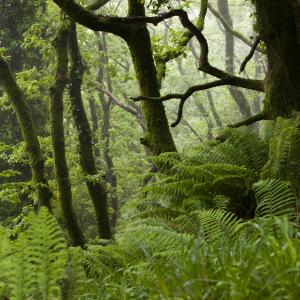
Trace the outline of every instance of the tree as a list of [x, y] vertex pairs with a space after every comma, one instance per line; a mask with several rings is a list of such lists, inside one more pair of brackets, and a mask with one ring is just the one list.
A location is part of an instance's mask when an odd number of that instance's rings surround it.
[[76, 24], [71, 22], [69, 37], [69, 50], [71, 63], [70, 74], [69, 95], [70, 93], [71, 110], [78, 136], [79, 144], [80, 164], [85, 177], [86, 184], [93, 203], [95, 212], [98, 232], [100, 237], [106, 239], [111, 239], [111, 229], [108, 211], [107, 194], [105, 184], [101, 182], [101, 178], [97, 178], [97, 169], [93, 149], [92, 132], [90, 126], [84, 107], [81, 92], [81, 88], [84, 70], [84, 67], [78, 43]]
[[26, 147], [32, 172], [33, 182], [34, 188], [36, 189], [39, 207], [45, 206], [51, 211], [51, 205], [50, 201], [53, 193], [50, 190], [45, 176], [44, 161], [41, 151], [39, 142], [31, 117], [30, 113], [24, 98], [23, 94], [10, 70], [6, 60], [0, 55], [0, 81], [9, 97], [17, 116], [19, 125], [21, 130]]
[[[111, 186], [113, 190], [111, 197], [111, 202], [113, 211], [111, 219], [112, 228], [116, 226], [117, 217], [119, 208], [119, 205], [116, 191], [117, 187], [117, 177], [114, 170], [114, 166], [113, 159], [110, 152], [110, 139], [111, 117], [111, 111], [113, 100], [110, 95], [106, 100], [105, 93], [99, 88], [99, 99], [101, 104], [102, 110], [102, 117], [103, 121], [102, 132], [101, 131], [104, 144], [103, 147], [103, 153], [104, 159], [106, 163], [106, 180]], [[113, 89], [112, 82], [109, 71], [109, 67], [108, 48], [106, 38], [106, 36], [103, 32], [102, 37], [96, 33], [98, 40], [98, 49], [102, 56], [99, 66], [97, 80], [100, 85], [104, 85], [106, 80], [106, 83], [109, 93], [113, 94]]]
[[[95, 31], [102, 31], [112, 33], [124, 39], [128, 45], [130, 50], [140, 89], [141, 96], [150, 97], [160, 97], [160, 86], [157, 77], [157, 73], [154, 62], [152, 51], [150, 36], [145, 22], [138, 24], [131, 24], [127, 22], [127, 18], [97, 16], [91, 11], [77, 4], [72, 0], [71, 1], [55, 0], [54, 2], [58, 5], [75, 21]], [[162, 103], [154, 105], [153, 103], [143, 102], [142, 107], [143, 112], [147, 127], [147, 135], [140, 141], [147, 146], [155, 156], [165, 152], [177, 151], [170, 132], [164, 108]], [[144, 4], [141, 1], [133, 0], [128, 0], [128, 6], [129, 8], [128, 13], [129, 19], [136, 16], [144, 18], [145, 14]]]
[[300, 52], [299, 35], [300, 31], [299, 26], [300, 20], [299, 13], [300, 5], [295, 1], [289, 1], [281, 0], [275, 1], [265, 0], [256, 0], [254, 3], [256, 8], [257, 24], [257, 28], [262, 40], [266, 46], [268, 62], [268, 70], [265, 82], [265, 90], [266, 94], [264, 104], [264, 114], [266, 118], [273, 119], [278, 116], [291, 117], [294, 111], [300, 111], [300, 84], [299, 80], [300, 72]]
[[[235, 45], [234, 40], [234, 36], [231, 31], [225, 28], [225, 70], [230, 74], [234, 74], [235, 69], [234, 62], [234, 47]], [[251, 114], [251, 109], [245, 96], [240, 90], [233, 86], [229, 86], [228, 88], [231, 95], [235, 101], [241, 113], [245, 117], [249, 117]], [[219, 11], [228, 24], [233, 28], [233, 23], [232, 18], [230, 14], [228, 2], [227, 0], [218, 0], [217, 2]]]
[[83, 235], [78, 223], [72, 204], [72, 193], [68, 167], [66, 159], [65, 150], [64, 125], [63, 123], [64, 117], [64, 110], [63, 95], [67, 83], [68, 71], [68, 44], [69, 28], [65, 23], [59, 30], [54, 43], [55, 43], [57, 62], [56, 76], [55, 81], [50, 90], [49, 110], [50, 116], [50, 131], [52, 139], [55, 175], [58, 189], [58, 196], [64, 223], [72, 244], [74, 246], [79, 246], [83, 247], [85, 243]]

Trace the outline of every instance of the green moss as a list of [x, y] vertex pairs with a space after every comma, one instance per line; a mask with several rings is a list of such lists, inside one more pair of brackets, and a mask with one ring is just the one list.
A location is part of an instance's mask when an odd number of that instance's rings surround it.
[[[160, 97], [160, 85], [157, 76], [157, 71], [155, 67], [152, 50], [150, 36], [145, 24], [135, 25], [137, 24], [131, 26], [130, 34], [126, 40], [130, 50], [140, 89], [140, 94], [144, 96], [156, 97]], [[165, 152], [170, 152], [177, 151], [171, 134], [163, 104], [161, 103], [154, 104], [149, 102], [143, 101], [142, 104], [142, 109], [147, 128], [147, 135], [143, 139], [143, 143], [150, 148], [151, 152], [155, 155]], [[130, 15], [143, 15], [145, 14], [143, 5], [134, 0], [129, 0], [129, 11]]]
[[44, 163], [39, 142], [32, 120], [31, 116], [22, 92], [19, 87], [4, 58], [0, 54], [0, 81], [9, 97], [17, 116], [19, 125], [23, 136], [27, 151], [32, 172], [32, 180], [37, 193], [39, 206], [47, 206], [51, 211], [51, 206], [50, 202], [52, 195], [45, 176]]
[[297, 30], [293, 12], [291, 5], [287, 0], [255, 0], [257, 15], [257, 19], [258, 29], [262, 39], [265, 43], [267, 49], [268, 61], [269, 67], [265, 85], [266, 89], [266, 96], [264, 109], [271, 119], [279, 116], [290, 117], [294, 111], [300, 111], [300, 47], [298, 43]]

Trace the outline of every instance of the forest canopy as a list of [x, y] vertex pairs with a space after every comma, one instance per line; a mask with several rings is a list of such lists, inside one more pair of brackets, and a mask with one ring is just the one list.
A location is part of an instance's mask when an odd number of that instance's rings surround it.
[[300, 251], [299, 228], [300, 167], [300, 4], [298, 0], [71, 0], [1, 0], [0, 6], [0, 172], [0, 300], [49, 299], [237, 299], [298, 299], [300, 292]]

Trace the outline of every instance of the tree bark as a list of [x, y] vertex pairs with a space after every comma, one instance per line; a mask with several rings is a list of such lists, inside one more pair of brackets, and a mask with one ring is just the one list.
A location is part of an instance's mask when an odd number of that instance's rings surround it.
[[288, 117], [292, 116], [293, 111], [300, 111], [300, 46], [298, 38], [298, 28], [299, 20], [293, 9], [292, 1], [282, 0], [272, 1], [274, 0], [256, 0], [255, 3], [257, 15], [257, 24], [260, 35], [266, 46], [268, 59], [268, 70], [265, 82], [266, 97], [264, 103], [264, 110], [269, 119], [273, 119], [279, 116]]
[[55, 174], [58, 190], [58, 197], [60, 202], [60, 206], [64, 224], [69, 236], [71, 245], [74, 246], [79, 246], [83, 248], [85, 243], [84, 238], [76, 217], [72, 204], [72, 192], [67, 163], [65, 155], [65, 141], [64, 137], [63, 112], [64, 108], [63, 99], [63, 93], [67, 83], [68, 65], [68, 46], [66, 42], [68, 40], [69, 28], [66, 26], [60, 29], [56, 38], [55, 43], [57, 62], [56, 76], [54, 85], [50, 89], [49, 109], [50, 117], [50, 127], [53, 149]]
[[23, 94], [10, 70], [8, 65], [4, 58], [0, 55], [0, 81], [9, 97], [18, 119], [18, 121], [26, 147], [32, 172], [32, 180], [37, 193], [39, 207], [45, 206], [51, 211], [51, 206], [50, 202], [52, 195], [45, 176], [44, 160], [41, 151], [39, 142], [32, 120], [30, 113], [24, 98]]
[[[134, 66], [140, 89], [141, 96], [160, 97], [160, 89], [153, 57], [150, 35], [149, 34], [146, 24], [132, 24], [129, 33], [126, 37], [126, 41], [130, 50]], [[158, 155], [164, 152], [173, 152], [177, 150], [171, 134], [166, 116], [164, 107], [162, 103], [153, 104], [143, 100], [142, 105], [142, 109], [147, 128], [147, 133], [145, 137], [141, 139], [142, 143], [150, 149], [153, 155]], [[145, 12], [144, 5], [135, 0], [129, 0], [129, 16], [145, 16]]]
[[[137, 77], [142, 95], [147, 96], [159, 96], [159, 83], [157, 79], [157, 74], [154, 62], [149, 33], [145, 23], [134, 24], [128, 21], [127, 17], [122, 18], [105, 16], [99, 16], [88, 10], [71, 0], [66, 1], [62, 0], [52, 0], [59, 6], [75, 21], [95, 31], [102, 31], [112, 33], [124, 39], [129, 46]], [[163, 104], [156, 104], [143, 102], [142, 108], [147, 128], [147, 135], [140, 141], [149, 148], [154, 156], [164, 152], [176, 151], [176, 149], [168, 124]], [[145, 11], [143, 1], [133, 0], [128, 0], [129, 12], [129, 16], [145, 16]]]
[[80, 161], [81, 166], [86, 179], [86, 184], [94, 206], [99, 236], [105, 239], [111, 239], [111, 233], [110, 222], [109, 218], [106, 188], [99, 178], [95, 178], [98, 174], [97, 172], [92, 143], [92, 135], [90, 125], [87, 118], [83, 103], [81, 92], [82, 79], [84, 71], [84, 67], [79, 49], [76, 30], [76, 26], [74, 22], [72, 22], [69, 38], [69, 47], [71, 62], [70, 81], [69, 94], [70, 92], [71, 109], [75, 125], [78, 133]]
[[[99, 92], [99, 98], [101, 103], [103, 114], [102, 139], [103, 137], [104, 143], [103, 153], [107, 168], [106, 173], [106, 180], [111, 186], [113, 190], [111, 196], [111, 202], [113, 211], [111, 219], [111, 223], [112, 227], [116, 227], [117, 218], [119, 207], [117, 195], [117, 178], [114, 171], [114, 165], [112, 157], [110, 153], [110, 138], [111, 116], [111, 107], [113, 102], [112, 97], [108, 95], [107, 101], [103, 92]], [[108, 53], [106, 37], [106, 33], [102, 33], [102, 40], [100, 40], [100, 36], [98, 34], [98, 42], [99, 50], [102, 51], [103, 58], [100, 62], [98, 73], [98, 80], [100, 85], [104, 85], [104, 81], [106, 81], [107, 86], [109, 94], [113, 94], [112, 80], [110, 76], [108, 67], [109, 67]]]
[[88, 100], [91, 118], [92, 126], [92, 137], [94, 148], [95, 157], [96, 161], [99, 159], [100, 155], [100, 151], [98, 143], [99, 142], [98, 139], [97, 134], [99, 129], [99, 125], [97, 113], [97, 108], [94, 97], [90, 95]]

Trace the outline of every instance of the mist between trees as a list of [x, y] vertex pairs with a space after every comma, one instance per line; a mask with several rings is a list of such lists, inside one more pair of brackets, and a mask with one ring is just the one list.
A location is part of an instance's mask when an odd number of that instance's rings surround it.
[[149, 0], [36, 0], [32, 1], [2, 0], [0, 6], [0, 193], [0, 299], [292, 299], [299, 299], [300, 260], [299, 225], [300, 169], [300, 6], [297, 0], [191, 0], [187, 1]]

